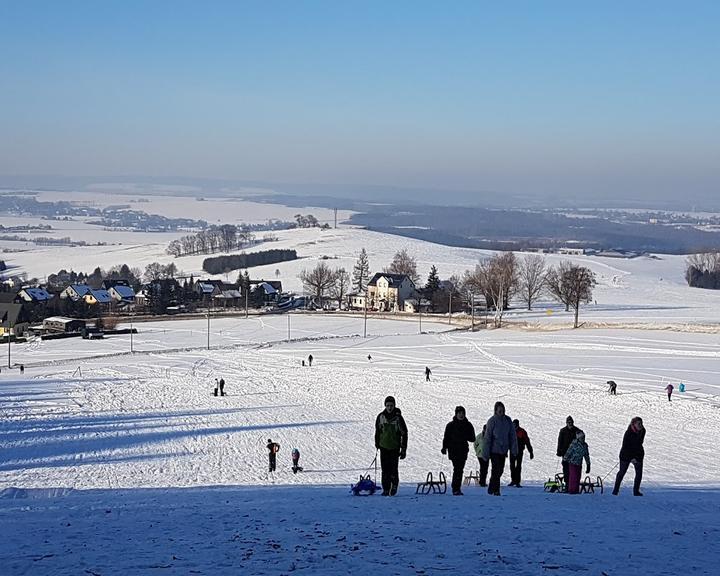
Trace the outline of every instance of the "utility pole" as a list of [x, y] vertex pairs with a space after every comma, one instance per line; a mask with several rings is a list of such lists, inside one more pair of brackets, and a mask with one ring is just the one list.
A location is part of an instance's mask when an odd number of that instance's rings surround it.
[[475, 309], [474, 298], [474, 294], [471, 294], [471, 319], [472, 317], [471, 331], [475, 332]]
[[288, 312], [287, 319], [287, 328], [288, 332], [287, 337], [287, 341], [290, 342], [291, 338], [290, 316], [290, 315]]
[[247, 319], [249, 316], [249, 285], [245, 290], [245, 318]]
[[418, 303], [418, 308], [419, 328], [419, 333], [422, 334], [422, 311], [420, 306]]
[[210, 350], [210, 310], [208, 307], [207, 314], [207, 350]]
[[132, 354], [133, 352], [133, 319], [131, 315], [130, 320], [130, 350]]
[[448, 324], [451, 324], [452, 314], [452, 288], [449, 293], [449, 298], [448, 317]]
[[338, 209], [336, 208], [334, 208], [334, 228], [337, 229], [337, 215]]
[[367, 338], [367, 301], [368, 295], [366, 289], [364, 300], [364, 329], [363, 338]]
[[7, 319], [8, 327], [7, 333], [8, 343], [8, 368], [11, 368], [11, 331], [10, 320], [9, 318]]

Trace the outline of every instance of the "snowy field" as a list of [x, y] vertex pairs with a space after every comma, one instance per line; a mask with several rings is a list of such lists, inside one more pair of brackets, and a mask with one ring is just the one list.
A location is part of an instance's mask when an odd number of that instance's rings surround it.
[[[210, 351], [206, 350], [206, 321], [200, 320], [141, 324], [130, 355], [128, 335], [97, 341], [67, 340], [13, 346], [13, 362], [25, 362], [25, 375], [4, 369], [0, 375], [0, 564], [3, 574], [354, 574], [371, 570], [384, 574], [484, 573], [489, 574], [714, 574], [720, 556], [716, 544], [720, 531], [720, 458], [715, 447], [720, 428], [719, 338], [716, 334], [626, 330], [446, 332], [446, 324], [423, 323], [424, 335], [413, 322], [371, 320], [363, 339], [361, 318], [292, 315], [291, 342], [287, 343], [287, 317], [213, 320]], [[523, 489], [503, 488], [503, 498], [491, 498], [479, 487], [467, 487], [465, 497], [414, 495], [414, 484], [431, 471], [451, 471], [440, 451], [443, 428], [459, 403], [479, 430], [499, 398], [529, 432], [537, 456], [524, 464]], [[545, 495], [540, 484], [559, 469], [554, 443], [568, 413], [587, 432], [593, 474], [612, 480], [623, 433], [631, 416], [642, 415], [647, 428], [644, 499], [631, 497], [631, 471], [620, 497]], [[353, 498], [347, 488], [364, 471], [374, 475], [373, 423], [386, 394], [394, 394], [409, 426], [408, 458], [400, 466], [401, 485], [399, 498]], [[265, 446], [268, 437], [281, 444], [277, 473], [267, 474]], [[299, 447], [305, 472], [294, 476], [290, 468], [290, 449]], [[688, 389], [668, 403], [662, 387], [683, 381]], [[212, 397], [214, 377], [226, 379], [227, 397]], [[606, 379], [618, 381], [618, 397], [606, 395]], [[311, 352], [315, 359], [312, 368], [300, 364]], [[424, 366], [432, 368], [432, 381], [424, 382]]]

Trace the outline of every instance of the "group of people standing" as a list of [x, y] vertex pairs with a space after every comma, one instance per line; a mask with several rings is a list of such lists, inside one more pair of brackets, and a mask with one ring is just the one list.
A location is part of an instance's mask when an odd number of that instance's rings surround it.
[[[517, 419], [513, 420], [505, 414], [505, 405], [496, 401], [493, 415], [483, 427], [482, 432], [476, 435], [472, 423], [468, 420], [464, 406], [457, 406], [452, 420], [446, 425], [442, 443], [441, 453], [448, 456], [453, 466], [451, 487], [453, 495], [463, 495], [461, 488], [465, 466], [469, 452], [469, 443], [473, 443], [474, 449], [480, 465], [480, 486], [487, 486], [488, 494], [499, 496], [501, 480], [509, 453], [511, 480], [509, 486], [521, 487], [522, 463], [525, 449], [532, 461], [534, 453], [529, 436]], [[385, 409], [377, 416], [375, 424], [375, 447], [379, 451], [382, 471], [382, 496], [393, 496], [397, 493], [399, 482], [399, 460], [406, 458], [409, 429], [392, 395], [385, 398]], [[563, 476], [567, 492], [574, 494], [579, 492], [583, 460], [586, 464], [586, 474], [590, 473], [590, 455], [584, 432], [575, 426], [572, 416], [568, 416], [564, 427], [559, 431], [556, 455], [562, 459]], [[640, 487], [642, 476], [644, 453], [643, 445], [645, 434], [642, 418], [634, 417], [623, 438], [618, 472], [616, 476], [613, 494], [617, 495], [630, 463], [635, 467], [634, 495], [641, 496]], [[489, 468], [491, 481], [486, 482]]]

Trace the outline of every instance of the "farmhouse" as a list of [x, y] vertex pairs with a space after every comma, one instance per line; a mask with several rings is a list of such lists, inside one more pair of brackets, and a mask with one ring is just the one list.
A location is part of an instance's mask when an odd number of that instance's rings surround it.
[[379, 311], [395, 311], [404, 310], [404, 301], [415, 296], [416, 290], [413, 282], [408, 276], [403, 274], [383, 273], [376, 273], [369, 282], [367, 291], [368, 303], [368, 308]]

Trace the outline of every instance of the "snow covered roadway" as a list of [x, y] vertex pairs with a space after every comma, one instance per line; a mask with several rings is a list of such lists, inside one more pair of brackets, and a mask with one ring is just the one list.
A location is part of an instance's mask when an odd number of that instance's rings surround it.
[[[16, 346], [14, 359], [27, 363], [25, 376], [3, 370], [0, 381], [0, 565], [4, 574], [283, 574], [292, 572], [346, 574], [372, 570], [384, 574], [486, 573], [491, 574], [644, 574], [713, 573], [720, 556], [714, 543], [720, 535], [717, 437], [720, 433], [718, 335], [633, 330], [444, 332], [446, 325], [424, 323], [422, 336], [414, 323], [374, 320], [365, 339], [358, 319], [292, 317], [299, 340], [284, 343], [286, 318], [277, 316], [250, 337], [253, 321], [213, 327], [214, 350], [203, 350], [203, 320], [140, 327], [134, 355], [128, 352], [126, 336], [99, 342], [47, 342]], [[523, 489], [503, 488], [503, 498], [491, 498], [480, 488], [469, 486], [464, 497], [414, 495], [414, 486], [429, 470], [451, 472], [440, 450], [442, 431], [459, 403], [479, 431], [498, 398], [530, 434], [537, 457], [524, 463]], [[624, 430], [632, 416], [641, 415], [647, 427], [644, 498], [631, 497], [631, 471], [621, 495], [567, 496], [542, 493], [541, 483], [556, 472], [555, 441], [568, 413], [587, 432], [593, 474], [611, 480]], [[350, 497], [347, 488], [363, 472], [374, 474], [373, 422], [386, 394], [394, 394], [409, 426], [408, 458], [400, 466], [401, 492], [395, 499]], [[281, 443], [277, 472], [267, 473], [266, 439]], [[299, 447], [305, 472], [294, 475], [290, 469], [290, 449]], [[668, 381], [688, 388], [669, 403], [661, 390]], [[212, 396], [214, 378], [225, 378], [227, 397]], [[618, 397], [605, 393], [607, 379], [618, 382]], [[424, 380], [425, 365], [434, 371], [430, 383]], [[301, 365], [311, 352], [313, 367]]]

